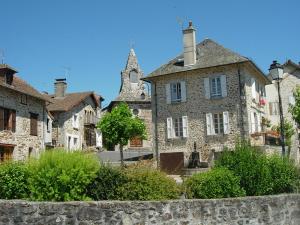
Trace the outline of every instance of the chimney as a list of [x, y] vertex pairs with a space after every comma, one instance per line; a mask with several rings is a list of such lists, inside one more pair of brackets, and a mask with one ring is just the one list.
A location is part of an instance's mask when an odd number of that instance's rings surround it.
[[192, 25], [192, 21], [189, 22], [189, 27], [184, 30], [183, 31], [183, 35], [184, 53], [184, 66], [190, 66], [195, 64], [196, 62], [196, 43], [195, 30]]
[[64, 78], [62, 79], [56, 79], [56, 82], [54, 83], [55, 89], [55, 97], [64, 97], [65, 95], [65, 94], [67, 87], [66, 79]]

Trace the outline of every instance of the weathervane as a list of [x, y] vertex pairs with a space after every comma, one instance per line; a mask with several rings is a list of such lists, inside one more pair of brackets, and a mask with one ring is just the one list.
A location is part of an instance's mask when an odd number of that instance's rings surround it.
[[134, 49], [135, 42], [132, 40], [130, 42], [130, 48], [133, 49]]
[[71, 68], [66, 66], [63, 66], [65, 78], [67, 78], [69, 76]]

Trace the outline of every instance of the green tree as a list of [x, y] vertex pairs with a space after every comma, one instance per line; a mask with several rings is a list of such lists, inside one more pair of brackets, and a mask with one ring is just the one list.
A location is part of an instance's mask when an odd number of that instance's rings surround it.
[[293, 105], [290, 104], [289, 110], [292, 115], [294, 120], [299, 124], [300, 124], [300, 86], [298, 86], [295, 90], [293, 94], [295, 99], [295, 104]]
[[[291, 146], [292, 144], [291, 139], [294, 134], [295, 134], [295, 130], [292, 123], [286, 119], [284, 119], [283, 130], [285, 141], [285, 143], [288, 147], [288, 157], [290, 154]], [[280, 133], [280, 124], [274, 126], [273, 125], [272, 130], [278, 131], [276, 132]]]
[[119, 144], [120, 150], [121, 166], [125, 165], [124, 164], [123, 153], [123, 146], [127, 145], [129, 140], [135, 137], [139, 137], [146, 140], [146, 130], [145, 126], [143, 122], [140, 118], [133, 116], [127, 104], [121, 103], [113, 109], [110, 113], [106, 113], [100, 121], [97, 126], [101, 130], [103, 137], [105, 140], [106, 145], [114, 146]]

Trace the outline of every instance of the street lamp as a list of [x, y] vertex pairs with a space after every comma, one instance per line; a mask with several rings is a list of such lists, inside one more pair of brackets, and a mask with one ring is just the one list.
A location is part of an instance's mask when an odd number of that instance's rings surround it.
[[269, 69], [270, 75], [271, 75], [273, 80], [277, 82], [278, 93], [279, 103], [280, 124], [280, 131], [282, 150], [282, 156], [285, 156], [285, 149], [284, 130], [284, 121], [283, 116], [282, 103], [280, 91], [280, 82], [283, 78], [283, 67], [275, 60], [274, 60]]

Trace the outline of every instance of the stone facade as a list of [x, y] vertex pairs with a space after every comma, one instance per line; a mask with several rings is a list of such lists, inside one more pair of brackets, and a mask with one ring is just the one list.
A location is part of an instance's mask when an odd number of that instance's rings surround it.
[[[154, 113], [157, 106], [157, 122], [158, 148], [160, 152], [185, 152], [187, 156], [194, 148], [195, 143], [200, 154], [202, 162], [207, 160], [212, 150], [217, 151], [222, 151], [224, 146], [233, 147], [237, 139], [243, 136], [249, 137], [252, 132], [250, 115], [252, 111], [264, 116], [264, 107], [261, 107], [257, 102], [252, 100], [251, 85], [252, 87], [251, 78], [255, 78], [260, 85], [264, 86], [265, 82], [257, 72], [251, 70], [251, 66], [244, 64], [239, 65], [229, 65], [176, 73], [165, 76], [158, 76], [152, 83], [152, 109]], [[226, 75], [227, 96], [222, 98], [208, 99], [205, 96], [205, 88], [204, 79], [210, 77], [220, 75]], [[206, 117], [207, 113], [221, 113], [224, 112], [229, 112], [229, 132], [225, 134], [208, 135], [207, 130], [207, 122]], [[167, 134], [168, 130], [167, 119], [171, 117], [175, 118], [183, 116], [187, 116], [187, 137], [173, 138], [168, 138]], [[185, 82], [186, 96], [185, 102], [167, 103], [167, 96], [166, 85], [176, 82]], [[240, 87], [242, 90], [240, 96]]]
[[91, 202], [33, 202], [13, 200], [0, 200], [0, 225], [55, 225], [65, 225], [69, 224], [76, 225], [106, 225], [110, 224], [123, 225], [148, 225], [152, 224], [173, 225], [249, 225], [300, 225], [300, 194], [293, 194], [289, 195], [285, 195], [254, 197], [207, 200], [192, 200], [156, 201], [143, 201], [127, 202], [113, 201]]
[[[99, 120], [100, 116], [100, 107], [96, 105], [94, 101], [90, 95], [82, 101], [76, 106], [64, 112], [51, 112], [54, 118], [53, 131], [53, 137], [56, 147], [62, 147], [69, 150], [86, 149], [90, 148], [94, 149], [102, 146], [102, 139], [101, 135], [97, 130], [95, 126]], [[95, 137], [95, 142], [91, 145], [87, 143], [86, 133], [89, 128]], [[91, 113], [95, 119], [94, 121], [89, 121], [92, 123], [87, 123], [86, 118], [86, 112]], [[76, 116], [76, 121], [74, 121], [74, 116]]]
[[[16, 127], [15, 132], [8, 130], [0, 131], [0, 145], [11, 145], [13, 149], [13, 153], [12, 158], [15, 160], [23, 160], [27, 159], [31, 155], [38, 155], [45, 147], [44, 143], [45, 131], [45, 119], [47, 116], [45, 104], [45, 100], [38, 99], [32, 96], [26, 95], [27, 104], [21, 103], [21, 97], [25, 94], [9, 89], [0, 86], [0, 107], [15, 110], [16, 112]], [[37, 135], [30, 135], [30, 113], [34, 113], [38, 115], [37, 124]]]
[[[297, 86], [300, 86], [300, 66], [289, 61], [284, 64], [284, 77], [280, 84], [281, 89], [280, 90], [282, 102], [283, 114], [284, 118], [293, 124], [295, 130], [295, 134], [292, 138], [292, 142], [291, 157], [294, 160], [299, 163], [300, 157], [299, 148], [298, 133], [298, 129], [297, 125], [293, 119], [291, 114], [289, 112], [289, 105], [294, 103], [293, 92]], [[277, 83], [274, 80], [272, 84], [266, 86], [267, 98], [267, 107], [268, 117], [270, 120], [272, 126], [277, 125], [280, 123], [278, 99]]]
[[[130, 51], [125, 69], [121, 73], [121, 85], [119, 94], [117, 98], [110, 103], [106, 110], [111, 111], [113, 107], [114, 107], [121, 102], [127, 103], [133, 114], [138, 117], [142, 119], [145, 124], [146, 128], [147, 135], [147, 139], [143, 141], [139, 140], [135, 143], [131, 141], [124, 149], [133, 149], [137, 150], [144, 149], [152, 149], [152, 122], [151, 101], [151, 97], [145, 87], [145, 83], [140, 79], [143, 78], [143, 73], [138, 63], [136, 55], [132, 48]], [[115, 149], [118, 149], [117, 145]]]

